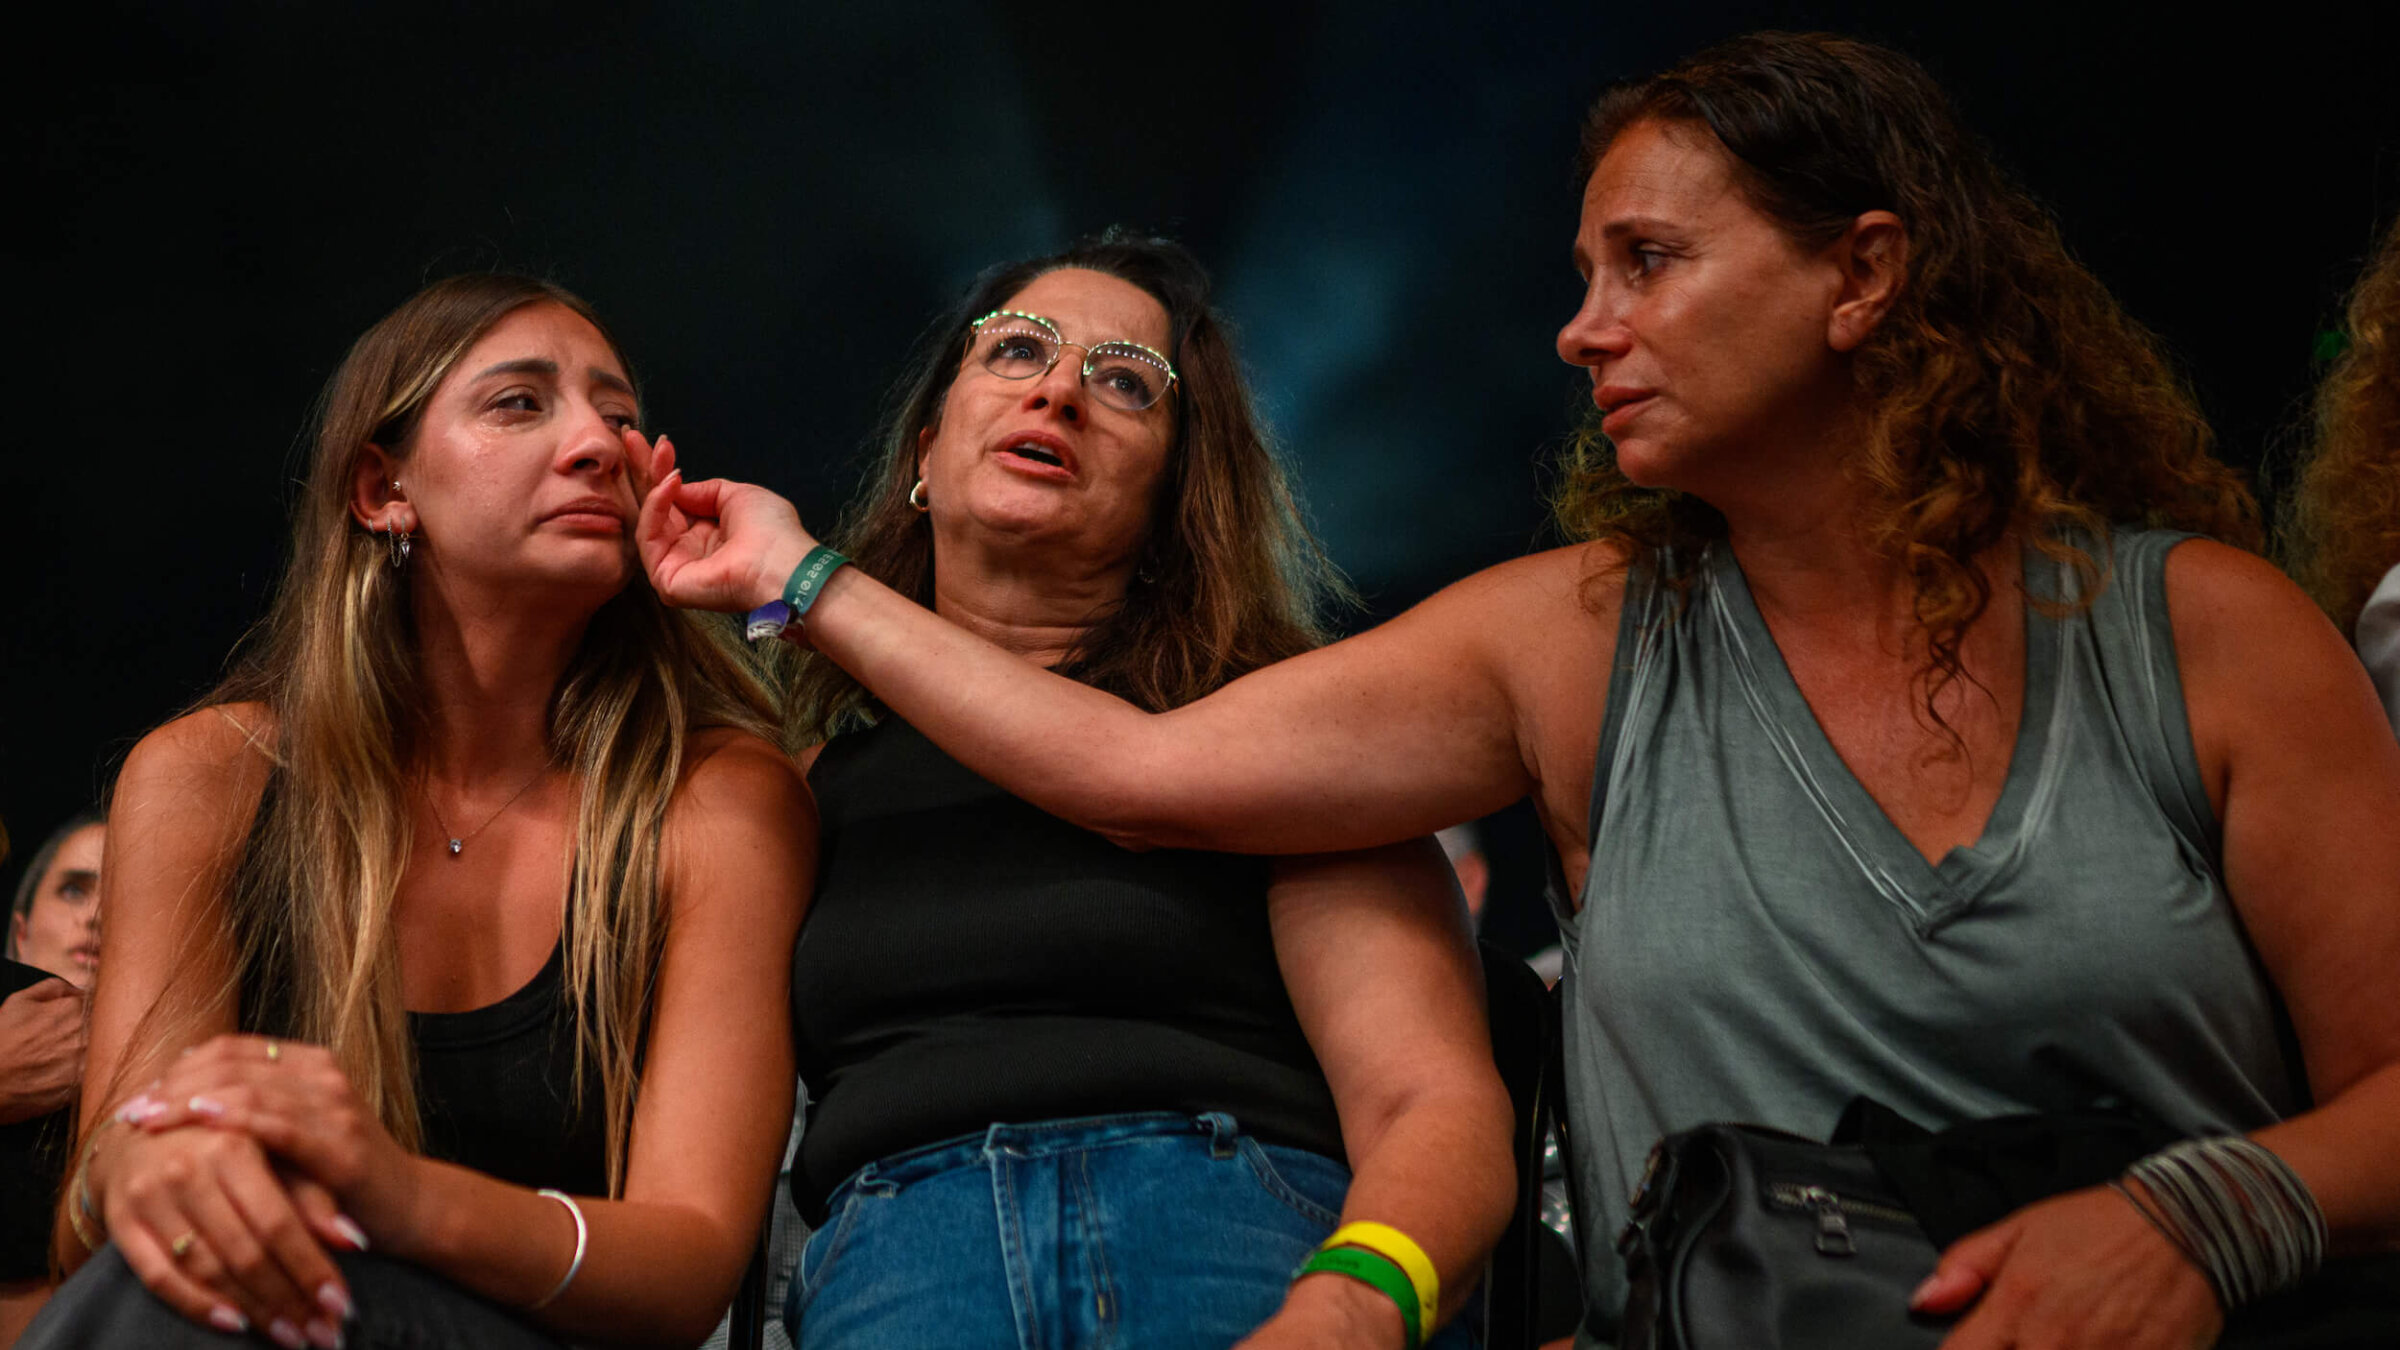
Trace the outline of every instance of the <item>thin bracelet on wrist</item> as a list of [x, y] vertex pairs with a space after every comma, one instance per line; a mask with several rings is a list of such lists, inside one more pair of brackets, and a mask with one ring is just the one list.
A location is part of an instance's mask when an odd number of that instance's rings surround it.
[[544, 1296], [527, 1306], [527, 1311], [537, 1311], [548, 1306], [564, 1294], [577, 1277], [587, 1254], [588, 1242], [588, 1225], [580, 1206], [574, 1198], [558, 1190], [545, 1188], [536, 1191], [538, 1195], [556, 1201], [566, 1209], [574, 1222], [575, 1236], [571, 1260], [565, 1272], [556, 1285]]
[[82, 1150], [71, 1180], [69, 1200], [66, 1209], [71, 1229], [88, 1252], [95, 1252], [108, 1240], [105, 1221], [93, 1202], [88, 1184], [89, 1166], [109, 1127], [120, 1122], [113, 1111], [103, 1116], [94, 1127]]
[[833, 573], [851, 560], [824, 544], [816, 544], [805, 554], [784, 585], [780, 598], [749, 612], [745, 624], [745, 636], [753, 642], [786, 635], [789, 629], [800, 625]]

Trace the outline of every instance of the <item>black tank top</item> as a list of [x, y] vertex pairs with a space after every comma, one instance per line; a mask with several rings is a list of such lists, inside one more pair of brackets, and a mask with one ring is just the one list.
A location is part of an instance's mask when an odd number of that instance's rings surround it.
[[599, 1068], [587, 1065], [580, 1094], [574, 1088], [576, 1049], [573, 1010], [566, 997], [562, 944], [530, 983], [496, 1004], [464, 1012], [407, 1014], [418, 1057], [419, 1110], [425, 1153], [522, 1186], [554, 1188], [577, 1195], [606, 1195], [605, 1101]]
[[[47, 1278], [53, 1209], [62, 1181], [74, 1131], [72, 1106], [63, 1106], [49, 1113], [0, 1125], [0, 1282]], [[55, 975], [13, 960], [0, 959], [0, 1002]]]
[[1333, 1097], [1295, 1016], [1276, 961], [1264, 901], [1270, 866], [1264, 859], [1180, 850], [1133, 853], [1037, 809], [967, 770], [900, 719], [887, 715], [876, 727], [828, 742], [809, 774], [821, 817], [818, 883], [793, 959], [794, 1024], [801, 1075], [812, 1097], [792, 1187], [803, 1214], [821, 1214], [824, 1196], [844, 1178], [875, 1158], [1002, 1124], [1138, 1111], [1228, 1112], [1262, 1140], [1344, 1157]]
[[[575, 1020], [565, 987], [562, 944], [530, 983], [497, 1003], [461, 1013], [408, 1013], [408, 1024], [417, 1051], [420, 1130], [426, 1156], [456, 1163], [515, 1184], [582, 1195], [607, 1194], [605, 1097], [598, 1066], [587, 1066], [580, 1094], [574, 1091]], [[238, 1025], [248, 1033], [286, 1037], [293, 1036], [288, 955], [280, 943], [272, 947], [274, 966], [243, 970]], [[263, 790], [241, 866], [247, 871], [259, 857], [255, 836], [282, 781], [276, 772]]]

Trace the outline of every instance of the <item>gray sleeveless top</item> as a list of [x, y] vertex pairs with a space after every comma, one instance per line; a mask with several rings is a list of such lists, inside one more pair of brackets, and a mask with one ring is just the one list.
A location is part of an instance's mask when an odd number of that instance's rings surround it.
[[[1825, 1138], [1852, 1095], [1868, 1094], [1933, 1128], [1995, 1115], [2122, 1102], [2184, 1129], [2254, 1129], [2299, 1109], [2305, 1096], [2277, 999], [2226, 897], [2214, 854], [2217, 830], [2190, 739], [2165, 602], [2164, 561], [2180, 534], [2117, 533], [2111, 579], [2089, 610], [2059, 621], [2028, 605], [2024, 712], [2003, 792], [1980, 840], [1929, 866], [1839, 759], [1792, 679], [1727, 547], [1705, 549], [1681, 601], [1660, 579], [1661, 557], [1631, 569], [1595, 773], [1590, 865], [1580, 914], [1559, 916], [1567, 955], [1565, 1047], [1592, 1334], [1613, 1337], [1625, 1290], [1612, 1244], [1648, 1150], [1661, 1135], [1712, 1120], [1748, 1121]], [[2035, 594], [2069, 595], [2073, 573], [2028, 549], [2025, 574]]]

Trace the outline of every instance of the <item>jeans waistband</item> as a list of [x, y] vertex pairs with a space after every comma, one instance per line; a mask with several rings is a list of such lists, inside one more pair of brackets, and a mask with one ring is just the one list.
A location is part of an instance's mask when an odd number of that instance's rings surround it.
[[1025, 1160], [1103, 1148], [1145, 1138], [1181, 1136], [1205, 1136], [1212, 1157], [1233, 1157], [1242, 1131], [1230, 1113], [1211, 1112], [1196, 1116], [1170, 1112], [1141, 1112], [1016, 1124], [995, 1124], [978, 1134], [962, 1135], [909, 1149], [870, 1162], [834, 1187], [827, 1197], [828, 1210], [837, 1210], [853, 1191], [884, 1194], [944, 1172], [985, 1163], [995, 1158]]

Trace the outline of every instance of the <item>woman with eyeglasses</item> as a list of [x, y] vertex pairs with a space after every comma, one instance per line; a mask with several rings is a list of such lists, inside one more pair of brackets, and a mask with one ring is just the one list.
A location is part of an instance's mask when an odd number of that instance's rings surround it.
[[638, 573], [623, 433], [640, 413], [624, 358], [587, 305], [546, 282], [489, 273], [437, 281], [368, 329], [328, 381], [295, 521], [290, 569], [244, 663], [200, 708], [148, 734], [130, 754], [114, 787], [102, 879], [105, 912], [80, 1137], [54, 1246], [75, 1273], [32, 1327], [26, 1347], [173, 1346], [695, 1344], [719, 1321], [754, 1246], [789, 1119], [788, 954], [812, 864], [811, 809], [796, 767], [778, 750], [768, 693], [730, 640], [660, 604]]
[[[822, 821], [822, 868], [791, 970], [801, 1075], [811, 1099], [794, 1175], [794, 1200], [815, 1225], [786, 1302], [794, 1342], [801, 1347], [1120, 1345], [1151, 1347], [1452, 1345], [1464, 1330], [1435, 1330], [1458, 1306], [1510, 1209], [1509, 1105], [1489, 1056], [1476, 957], [1443, 854], [1427, 839], [1363, 854], [1274, 861], [1178, 849], [1131, 854], [976, 777], [830, 661], [807, 657], [791, 691]], [[1316, 606], [1332, 582], [1263, 439], [1196, 261], [1165, 241], [1113, 234], [986, 273], [918, 350], [882, 449], [838, 539], [858, 570], [991, 641], [1006, 660], [1163, 711], [1317, 643]], [[1292, 1278], [1339, 1226], [1367, 1220], [1321, 1261], [1335, 1270]], [[753, 630], [806, 625], [778, 603]]]
[[[2387, 992], [2400, 937], [2400, 754], [2343, 639], [2284, 577], [2239, 546], [2256, 544], [2254, 511], [2168, 363], [1957, 123], [1931, 77], [1898, 53], [1823, 35], [1759, 34], [1607, 94], [1590, 123], [1577, 263], [1586, 287], [1557, 352], [1590, 375], [1597, 431], [1574, 461], [1561, 516], [1585, 542], [1489, 569], [1370, 633], [1260, 670], [1197, 702], [1158, 712], [1008, 660], [967, 623], [943, 623], [858, 568], [833, 571], [808, 618], [808, 640], [963, 763], [1047, 809], [1133, 844], [1284, 852], [1377, 845], [1533, 797], [1577, 903], [1564, 915], [1569, 1080], [1590, 1339], [1615, 1339], [1626, 1286], [1608, 1245], [1654, 1139], [1711, 1120], [1748, 1120], [1825, 1138], [1852, 1094], [1869, 1094], [1927, 1127], [2117, 1101], [2207, 1141], [2139, 1161], [2124, 1181], [2032, 1203], [1953, 1244], [1913, 1304], [1957, 1321], [1948, 1348], [2203, 1346], [2245, 1296], [2289, 1282], [2319, 1256], [2400, 1242], [2400, 1006]], [[788, 507], [753, 487], [667, 478], [647, 497], [641, 546], [660, 591], [678, 603], [744, 608], [774, 594], [811, 547]], [[1901, 1330], [1900, 1295], [1874, 1313]]]

